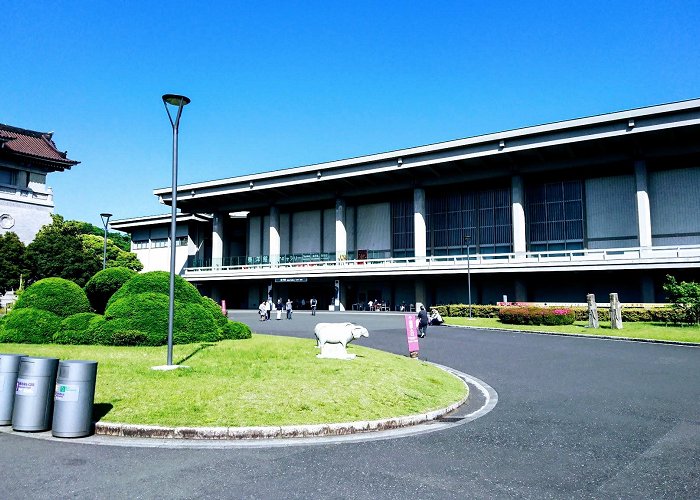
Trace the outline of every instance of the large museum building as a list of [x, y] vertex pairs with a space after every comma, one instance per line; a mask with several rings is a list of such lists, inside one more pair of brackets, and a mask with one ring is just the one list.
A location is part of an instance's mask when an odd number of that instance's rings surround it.
[[[177, 186], [179, 272], [204, 293], [227, 302], [228, 307], [254, 307], [267, 296], [306, 303], [315, 296], [321, 308], [362, 308], [370, 300], [392, 310], [420, 302], [430, 304], [463, 303], [491, 304], [505, 300], [524, 302], [585, 302], [587, 293], [594, 293], [601, 303], [614, 291], [623, 303], [664, 302], [663, 285], [667, 273], [685, 280], [700, 278], [700, 99], [696, 99], [507, 131], [327, 163]], [[150, 268], [168, 269], [168, 215], [119, 220], [111, 227], [131, 233], [135, 253], [150, 260]], [[153, 191], [165, 204], [172, 204], [172, 189], [164, 188]]]

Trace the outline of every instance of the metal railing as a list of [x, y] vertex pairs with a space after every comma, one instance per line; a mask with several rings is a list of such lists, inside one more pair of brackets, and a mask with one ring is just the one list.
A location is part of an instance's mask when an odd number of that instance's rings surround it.
[[602, 249], [585, 249], [553, 251], [486, 254], [439, 256], [355, 259], [351, 260], [337, 259], [334, 253], [317, 253], [286, 255], [272, 260], [270, 256], [225, 258], [213, 263], [209, 260], [190, 259], [184, 272], [189, 273], [213, 271], [225, 271], [231, 273], [242, 272], [249, 273], [256, 270], [312, 268], [332, 269], [341, 268], [345, 271], [352, 267], [360, 271], [378, 267], [399, 269], [404, 268], [437, 269], [466, 267], [468, 259], [472, 270], [502, 267], [522, 267], [570, 264], [591, 265], [611, 263], [648, 263], [691, 260], [700, 263], [700, 245], [679, 245], [675, 246], [641, 247]]

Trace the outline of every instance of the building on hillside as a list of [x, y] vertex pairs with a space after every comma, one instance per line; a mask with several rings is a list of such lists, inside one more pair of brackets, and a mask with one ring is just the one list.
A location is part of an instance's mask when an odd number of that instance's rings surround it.
[[[188, 214], [210, 214], [187, 233], [195, 242], [180, 273], [214, 299], [225, 299], [231, 307], [254, 307], [268, 295], [307, 304], [314, 295], [322, 308], [362, 308], [371, 300], [391, 309], [415, 303], [467, 303], [470, 288], [472, 303], [491, 304], [501, 301], [584, 302], [589, 292], [605, 303], [610, 292], [617, 292], [622, 302], [662, 302], [664, 277], [670, 273], [682, 279], [699, 279], [700, 259], [700, 98], [501, 132], [321, 164], [183, 185], [177, 188], [178, 208]], [[166, 205], [172, 201], [170, 187], [153, 191]], [[118, 223], [113, 226], [136, 234], [135, 229]]]
[[52, 138], [54, 132], [39, 132], [0, 124], [0, 235], [11, 231], [16, 233], [24, 244], [30, 243], [43, 225], [51, 223], [51, 214], [54, 208], [53, 193], [46, 183], [47, 173], [67, 170], [80, 162], [67, 159], [67, 153], [58, 150]]

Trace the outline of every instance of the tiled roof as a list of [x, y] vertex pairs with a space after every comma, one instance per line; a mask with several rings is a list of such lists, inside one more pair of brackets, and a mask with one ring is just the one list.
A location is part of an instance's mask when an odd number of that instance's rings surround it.
[[28, 157], [48, 164], [57, 169], [64, 169], [69, 168], [79, 162], [67, 158], [67, 152], [63, 152], [59, 151], [52, 139], [53, 132], [44, 133], [15, 127], [7, 125], [0, 124], [0, 150], [12, 153], [19, 156]]

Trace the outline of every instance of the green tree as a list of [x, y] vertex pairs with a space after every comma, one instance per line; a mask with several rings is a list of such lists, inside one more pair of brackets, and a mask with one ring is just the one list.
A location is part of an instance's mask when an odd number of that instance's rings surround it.
[[23, 263], [25, 250], [25, 246], [15, 232], [8, 232], [0, 236], [0, 295], [4, 294], [7, 290], [15, 290], [19, 288], [20, 280], [20, 275], [24, 272]]
[[[112, 240], [108, 239], [106, 253], [106, 267], [124, 267], [135, 271], [139, 271], [143, 269], [143, 265], [135, 254], [124, 250], [115, 244]], [[84, 233], [81, 237], [83, 244], [86, 253], [102, 262], [104, 253], [104, 237]]]
[[[107, 232], [108, 241], [109, 241], [125, 252], [129, 252], [131, 247], [131, 239], [129, 235], [116, 232]], [[80, 234], [100, 236], [103, 242], [104, 234], [104, 229], [96, 226], [87, 222], [77, 221], [67, 221], [75, 224]]]
[[82, 239], [77, 227], [74, 223], [67, 222], [59, 215], [52, 215], [52, 223], [41, 228], [34, 240], [27, 247], [25, 254], [25, 261], [29, 271], [29, 281], [33, 282], [48, 277], [59, 277], [73, 281], [82, 287], [92, 275], [101, 269], [101, 259], [96, 259], [94, 255], [85, 252]]
[[667, 300], [672, 303], [674, 309], [678, 314], [680, 319], [687, 323], [700, 323], [700, 284], [696, 282], [688, 282], [682, 281], [678, 283], [674, 276], [667, 275], [667, 280], [663, 287], [664, 290], [667, 295]]

